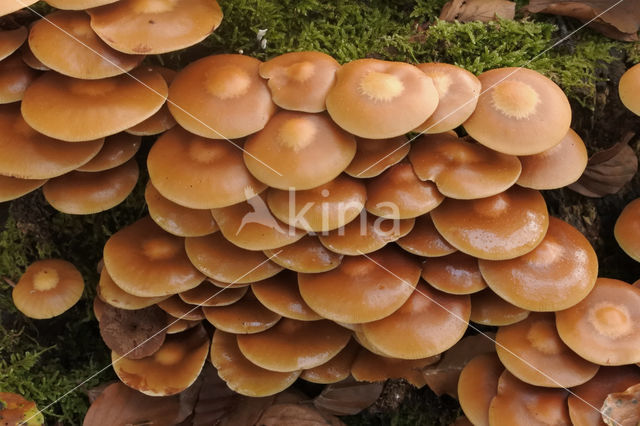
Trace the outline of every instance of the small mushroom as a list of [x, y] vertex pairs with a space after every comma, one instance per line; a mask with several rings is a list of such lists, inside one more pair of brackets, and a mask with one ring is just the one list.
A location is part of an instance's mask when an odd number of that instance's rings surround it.
[[33, 191], [39, 188], [47, 182], [47, 179], [24, 179], [13, 177], [0, 175], [0, 203], [16, 199]]
[[511, 304], [498, 296], [490, 289], [485, 289], [471, 295], [471, 310], [470, 321], [483, 325], [494, 326], [504, 326], [514, 324], [527, 318], [531, 312]]
[[454, 247], [447, 242], [438, 232], [434, 225], [430, 214], [425, 214], [415, 218], [415, 224], [411, 231], [405, 236], [398, 240], [397, 244], [405, 250], [416, 255], [426, 257], [438, 257], [448, 255], [457, 251]]
[[230, 305], [213, 307], [204, 307], [203, 311], [207, 320], [218, 329], [228, 333], [239, 334], [252, 334], [262, 332], [275, 326], [281, 320], [281, 315], [267, 308], [256, 298], [252, 292], [247, 292], [240, 300]]
[[453, 294], [471, 294], [483, 290], [487, 285], [480, 272], [477, 259], [462, 252], [456, 252], [446, 256], [429, 259], [423, 263], [422, 274], [422, 278], [433, 287], [446, 293]]
[[269, 257], [271, 261], [279, 265], [284, 268], [297, 272], [312, 273], [326, 272], [339, 266], [344, 256], [327, 249], [320, 241], [317, 236], [305, 235], [303, 238], [292, 244], [271, 250], [265, 250], [264, 254]]
[[272, 277], [252, 284], [251, 288], [253, 293], [263, 306], [276, 313], [284, 317], [304, 321], [313, 321], [322, 319], [322, 317], [313, 311], [306, 303], [301, 296], [298, 287], [297, 274], [292, 271], [286, 270]]
[[177, 294], [157, 303], [157, 306], [172, 317], [178, 319], [182, 319], [190, 321], [198, 321], [205, 318], [202, 308], [198, 305], [193, 305], [183, 301]]
[[498, 382], [500, 376], [503, 372], [504, 368], [495, 353], [479, 354], [466, 364], [462, 370], [459, 377], [457, 389], [458, 397], [461, 407], [464, 413], [474, 426], [489, 426], [489, 409], [491, 401], [497, 394]]
[[359, 179], [369, 178], [377, 176], [383, 172], [388, 168], [404, 159], [409, 152], [410, 148], [410, 144], [405, 135], [387, 139], [366, 139], [356, 137], [357, 148], [355, 156], [345, 171], [349, 175]]
[[76, 171], [83, 172], [98, 172], [112, 169], [125, 163], [131, 159], [138, 151], [141, 145], [141, 138], [124, 133], [120, 133], [115, 135], [107, 137], [99, 153], [88, 162], [75, 169]]
[[40, 73], [27, 66], [23, 61], [19, 51], [0, 61], [0, 104], [4, 104], [13, 103], [22, 100], [27, 89], [38, 77]]
[[0, 6], [0, 17], [1, 17], [30, 6], [36, 3], [39, 0], [4, 0]]
[[16, 29], [0, 31], [0, 61], [4, 60], [20, 48], [26, 40], [29, 32], [26, 27], [23, 26]]
[[[177, 123], [169, 111], [167, 102], [155, 114], [143, 121], [126, 130], [127, 133], [139, 136], [150, 136], [162, 133], [174, 127]], [[168, 85], [170, 85], [175, 77], [176, 71], [164, 67], [154, 66], [153, 69], [160, 73]]]
[[363, 348], [361, 348], [352, 365], [351, 370], [351, 374], [357, 381], [374, 382], [382, 382], [388, 379], [404, 379], [416, 387], [421, 387], [425, 385], [424, 377], [422, 373], [422, 369], [427, 366], [435, 363], [440, 360], [440, 355], [414, 360], [409, 360], [386, 357], [375, 354]]
[[113, 281], [106, 268], [102, 268], [97, 288], [97, 293], [101, 300], [114, 307], [127, 310], [136, 310], [146, 308], [168, 298], [170, 296], [150, 297], [142, 297], [129, 294], [123, 290]]
[[624, 73], [620, 79], [618, 89], [619, 95], [622, 102], [629, 110], [635, 114], [640, 116], [640, 96], [637, 94], [640, 93], [640, 64], [637, 64], [630, 68]]
[[213, 306], [228, 306], [240, 300], [245, 295], [248, 290], [248, 286], [239, 288], [231, 288], [221, 289], [207, 280], [206, 280], [195, 288], [179, 293], [179, 297], [185, 302], [192, 305], [196, 305], [204, 307]]
[[359, 351], [360, 347], [354, 340], [350, 340], [346, 347], [327, 362], [314, 368], [303, 370], [299, 378], [313, 383], [326, 384], [336, 383], [348, 378], [351, 373], [352, 366]]
[[45, 0], [46, 3], [53, 7], [57, 9], [66, 10], [84, 10], [96, 7], [115, 2], [120, 0]]
[[616, 240], [624, 252], [636, 261], [640, 262], [640, 197], [629, 203], [621, 212], [615, 224], [614, 231], [614, 235]]

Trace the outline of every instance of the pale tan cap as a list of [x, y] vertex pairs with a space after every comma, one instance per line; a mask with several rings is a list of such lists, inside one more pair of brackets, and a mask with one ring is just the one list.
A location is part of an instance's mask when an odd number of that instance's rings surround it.
[[88, 162], [75, 169], [81, 172], [98, 172], [114, 168], [123, 164], [130, 160], [137, 152], [141, 145], [141, 138], [124, 133], [120, 133], [115, 135], [107, 137], [102, 148], [99, 153]]
[[121, 0], [45, 0], [49, 5], [62, 10], [84, 10], [100, 6], [107, 4], [114, 3]]
[[4, 0], [0, 5], [0, 16], [4, 16], [19, 10], [25, 7], [27, 7], [37, 3], [38, 0]]

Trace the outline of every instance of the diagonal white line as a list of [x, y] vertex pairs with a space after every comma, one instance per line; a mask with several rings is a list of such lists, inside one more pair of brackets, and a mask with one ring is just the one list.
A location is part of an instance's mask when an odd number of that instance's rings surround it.
[[[123, 75], [127, 75], [153, 93], [161, 97], [165, 97], [163, 95], [126, 70], [85, 43], [80, 40], [72, 34], [54, 23], [46, 17], [24, 3], [23, 0], [15, 0], [22, 4], [33, 13], [66, 35], [122, 72]], [[241, 151], [245, 154], [251, 157], [278, 175], [282, 177], [282, 174], [252, 154], [247, 151], [241, 146], [227, 138], [218, 131], [205, 122], [188, 111], [184, 108], [168, 98], [166, 98], [166, 102], [173, 106], [213, 132], [217, 135], [219, 135], [221, 140], [225, 140]]]
[[74, 392], [82, 386], [124, 358], [132, 352], [172, 326], [187, 316], [224, 291], [232, 286], [257, 269], [271, 260], [282, 252], [280, 249], [279, 251], [266, 259], [224, 287], [201, 303], [195, 306], [190, 310], [142, 342], [126, 353], [110, 363], [92, 375], [85, 379], [76, 386], [68, 391], [52, 402], [40, 410], [35, 414], [29, 418], [22, 421], [26, 424], [40, 413], [47, 410], [70, 394]]
[[622, 426], [622, 425], [602, 411], [594, 406], [571, 390], [563, 386], [559, 382], [513, 352], [482, 331], [478, 328], [443, 305], [430, 297], [416, 288], [411, 284], [369, 256], [365, 253], [358, 251], [360, 254], [385, 271], [400, 281], [405, 285], [410, 286], [416, 292], [424, 297], [445, 311], [456, 319], [468, 325], [467, 326], [492, 342], [497, 346], [504, 350], [555, 384], [560, 388], [566, 391], [571, 395], [575, 397], [588, 406], [598, 412], [603, 416], [617, 425]]
[[[484, 90], [480, 92], [479, 96], [484, 94], [518, 72], [532, 62], [549, 51], [561, 44], [603, 15], [625, 1], [626, 0], [618, 0], [618, 1], [588, 21], [535, 56]], [[474, 101], [474, 99], [469, 99], [464, 103], [413, 137], [365, 169], [360, 172], [357, 176], [358, 177], [390, 156], [430, 130], [432, 128]]]

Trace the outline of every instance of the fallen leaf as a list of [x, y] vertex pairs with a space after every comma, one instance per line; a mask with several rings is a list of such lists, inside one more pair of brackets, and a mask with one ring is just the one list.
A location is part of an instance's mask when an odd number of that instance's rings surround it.
[[317, 409], [310, 405], [296, 404], [275, 404], [267, 409], [256, 424], [256, 426], [344, 426], [344, 423], [334, 416], [323, 413]]
[[494, 20], [498, 17], [505, 19], [513, 19], [515, 15], [515, 3], [507, 0], [452, 0], [444, 5], [439, 18], [446, 21], [453, 21], [466, 22], [477, 21], [488, 22]]
[[584, 22], [592, 21], [589, 26], [608, 37], [624, 41], [637, 41], [640, 27], [640, 8], [637, 1], [603, 0], [530, 0], [529, 4], [523, 10], [534, 13], [546, 13], [576, 18]]
[[578, 181], [568, 186], [568, 188], [582, 195], [597, 198], [616, 193], [633, 178], [638, 169], [638, 160], [632, 148], [628, 145], [628, 141], [634, 136], [630, 133], [623, 141], [616, 144], [612, 147], [594, 154], [589, 160], [586, 168], [583, 174]]
[[35, 402], [30, 401], [18, 394], [7, 392], [0, 392], [0, 424], [5, 425], [38, 426], [42, 426], [44, 422], [43, 416], [36, 406]]
[[484, 333], [484, 335], [477, 335], [465, 337], [444, 353], [441, 361], [433, 366], [429, 366], [421, 371], [427, 384], [431, 390], [439, 396], [446, 393], [457, 399], [457, 386], [460, 373], [467, 363], [477, 355], [484, 353], [495, 352], [495, 333]]
[[603, 413], [602, 418], [605, 424], [612, 426], [637, 426], [640, 422], [640, 384], [636, 384], [623, 392], [609, 394], [605, 400], [600, 411]]
[[360, 412], [374, 403], [380, 395], [383, 389], [383, 383], [374, 383], [358, 382], [351, 377], [340, 382], [326, 386], [324, 389], [313, 401], [314, 406], [335, 415], [353, 415]]
[[[217, 371], [210, 363], [206, 363], [201, 375], [202, 383], [198, 393], [197, 400], [193, 407], [193, 411], [194, 415], [192, 420], [193, 426], [206, 425], [214, 425], [231, 414], [237, 408], [242, 397], [230, 389], [222, 379], [218, 376]], [[187, 403], [187, 400], [183, 400], [183, 404]], [[257, 416], [253, 421], [257, 420]]]

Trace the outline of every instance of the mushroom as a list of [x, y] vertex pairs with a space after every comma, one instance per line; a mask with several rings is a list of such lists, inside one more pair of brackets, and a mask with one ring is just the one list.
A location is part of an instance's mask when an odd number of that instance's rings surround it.
[[114, 307], [127, 310], [134, 310], [143, 309], [153, 305], [169, 297], [170, 296], [148, 297], [140, 297], [129, 294], [123, 290], [113, 281], [106, 268], [102, 268], [99, 281], [96, 289], [98, 295], [101, 300]]
[[398, 240], [397, 244], [405, 250], [416, 255], [426, 257], [438, 257], [448, 255], [457, 251], [454, 247], [447, 242], [438, 232], [434, 225], [430, 214], [425, 214], [416, 218], [414, 226], [409, 233]]
[[619, 83], [618, 90], [620, 98], [623, 104], [633, 113], [640, 116], [640, 96], [637, 95], [640, 91], [640, 64], [636, 64], [627, 70], [621, 77]]
[[[177, 123], [169, 110], [168, 105], [166, 102], [155, 114], [143, 121], [126, 130], [127, 133], [139, 136], [150, 136], [162, 133], [174, 127]], [[156, 66], [151, 68], [160, 73], [169, 86], [177, 73], [173, 70], [163, 67]]]
[[166, 334], [177, 334], [194, 327], [200, 325], [202, 321], [201, 320], [195, 321], [191, 321], [183, 319], [177, 319], [173, 318], [171, 322], [166, 329]]
[[409, 152], [410, 148], [409, 140], [404, 136], [387, 139], [366, 139], [356, 137], [357, 150], [355, 156], [344, 172], [354, 177], [363, 179], [377, 176], [383, 172], [388, 168], [404, 159]]
[[33, 191], [39, 188], [47, 182], [47, 179], [24, 179], [0, 175], [0, 203], [16, 199]]
[[306, 303], [301, 296], [298, 287], [297, 275], [292, 271], [285, 270], [275, 276], [252, 284], [251, 288], [253, 293], [263, 306], [276, 313], [284, 317], [302, 321], [313, 321], [322, 319], [322, 317], [313, 311]]
[[404, 379], [416, 387], [421, 387], [425, 385], [424, 377], [422, 373], [422, 369], [427, 366], [435, 363], [440, 360], [440, 356], [438, 355], [422, 359], [412, 360], [399, 359], [381, 356], [373, 353], [368, 350], [361, 348], [352, 365], [351, 370], [351, 374], [357, 381], [374, 382], [380, 382], [390, 379]]
[[247, 292], [240, 300], [232, 304], [226, 306], [204, 307], [203, 310], [206, 319], [219, 330], [229, 333], [238, 334], [249, 334], [260, 333], [273, 327], [281, 320], [281, 315], [267, 308], [256, 298], [252, 292]]
[[494, 326], [504, 326], [514, 324], [523, 320], [529, 316], [530, 311], [520, 308], [506, 301], [497, 295], [490, 289], [485, 289], [471, 295], [471, 310], [470, 321], [483, 325]]
[[4, 0], [0, 6], [0, 17], [1, 17], [30, 6], [36, 3], [39, 0]]
[[249, 288], [247, 285], [246, 287], [221, 289], [210, 282], [206, 280], [195, 288], [179, 293], [179, 297], [185, 302], [192, 305], [196, 305], [204, 307], [213, 306], [227, 306], [233, 304], [241, 299], [247, 292]]
[[74, 169], [80, 172], [98, 172], [112, 169], [125, 163], [131, 159], [138, 151], [141, 145], [141, 138], [124, 133], [120, 133], [115, 135], [107, 137], [100, 151], [97, 155], [93, 157], [90, 161]]
[[427, 260], [423, 263], [422, 274], [422, 278], [433, 287], [446, 293], [453, 294], [471, 294], [483, 290], [487, 285], [480, 272], [477, 259], [462, 252], [456, 252], [452, 254]]
[[157, 306], [175, 319], [182, 319], [190, 321], [198, 321], [204, 319], [205, 316], [200, 306], [190, 304], [184, 301], [176, 294], [168, 298], [157, 303]]
[[269, 257], [271, 261], [279, 265], [284, 268], [297, 272], [312, 273], [326, 272], [339, 266], [344, 256], [327, 249], [320, 241], [317, 236], [305, 235], [303, 238], [292, 244], [271, 250], [265, 250], [264, 254]]
[[465, 365], [460, 374], [458, 381], [457, 390], [459, 402], [462, 410], [474, 426], [489, 426], [489, 409], [491, 401], [497, 394], [498, 382], [500, 376], [503, 372], [504, 368], [495, 353], [487, 353], [477, 355]]
[[640, 262], [640, 198], [634, 200], [624, 207], [615, 224], [614, 231], [615, 238], [622, 250], [634, 260]]
[[45, 0], [46, 3], [53, 7], [57, 9], [66, 10], [84, 10], [92, 8], [119, 1], [120, 0]]
[[336, 383], [348, 378], [351, 373], [351, 369], [360, 348], [360, 346], [352, 339], [338, 354], [325, 363], [314, 368], [303, 370], [299, 378], [313, 383], [326, 384]]
[[0, 104], [14, 103], [23, 99], [26, 90], [38, 77], [40, 73], [27, 66], [22, 60], [20, 52], [16, 52], [0, 62]]
[[23, 26], [16, 29], [0, 31], [0, 61], [4, 60], [20, 48], [23, 44], [27, 38], [29, 32], [27, 28]]

